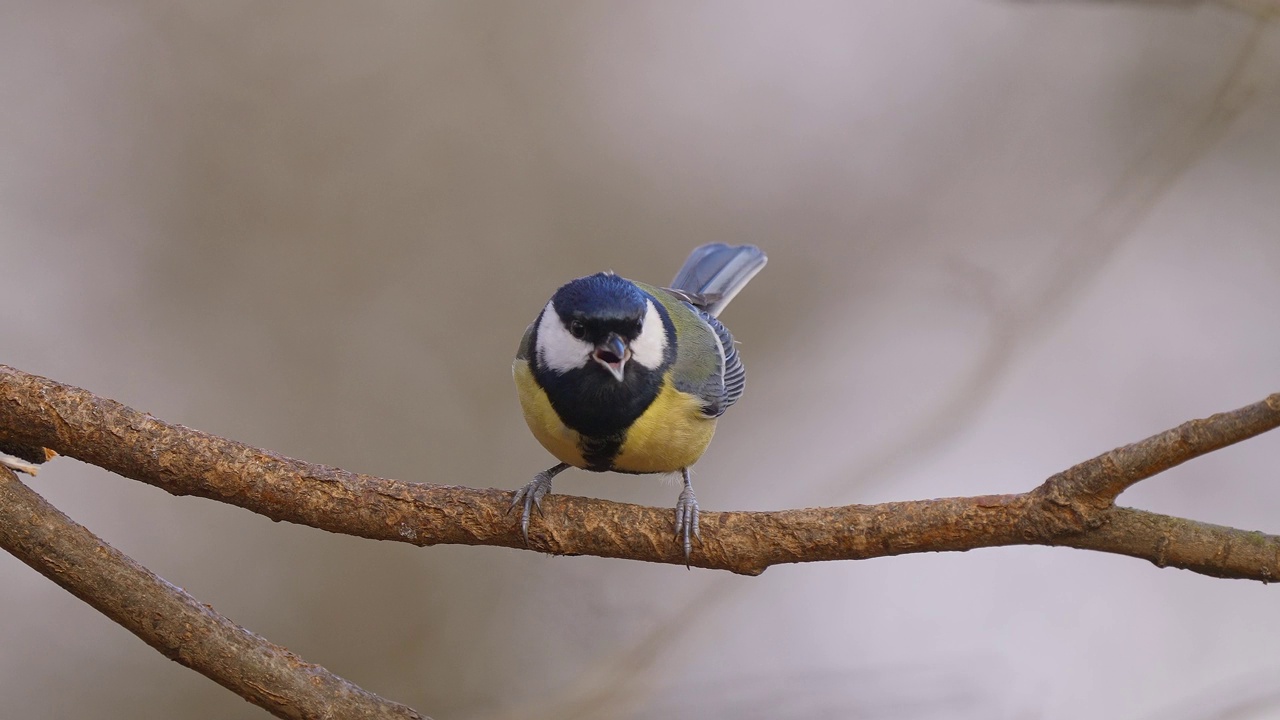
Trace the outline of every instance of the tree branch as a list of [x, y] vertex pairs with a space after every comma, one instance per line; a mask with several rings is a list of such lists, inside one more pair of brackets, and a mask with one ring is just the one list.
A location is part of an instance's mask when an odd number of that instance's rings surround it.
[[[703, 512], [703, 542], [695, 547], [691, 565], [753, 575], [773, 564], [845, 559], [1023, 544], [1073, 547], [1128, 555], [1217, 577], [1273, 580], [1280, 566], [1280, 537], [1115, 507], [1114, 498], [1132, 484], [1188, 460], [1280, 426], [1280, 393], [1256, 404], [1183, 425], [1140, 442], [1111, 451], [1054, 476], [1035, 489], [1023, 494], [942, 499], [769, 512]], [[506, 515], [510, 492], [394, 481], [296, 460], [160, 420], [91, 393], [0, 365], [0, 439], [48, 448], [179, 495], [195, 495], [233, 504], [272, 518], [345, 534], [424, 545], [455, 544], [525, 547], [514, 518]], [[531, 525], [529, 548], [545, 552], [684, 564], [683, 552], [673, 536], [671, 510], [553, 494], [544, 500], [545, 516]]]
[[67, 517], [20, 481], [10, 469], [0, 466], [0, 546], [119, 624], [170, 659], [195, 670], [281, 718], [397, 718], [423, 720], [417, 712], [366, 691], [239, 626], [140, 565]]

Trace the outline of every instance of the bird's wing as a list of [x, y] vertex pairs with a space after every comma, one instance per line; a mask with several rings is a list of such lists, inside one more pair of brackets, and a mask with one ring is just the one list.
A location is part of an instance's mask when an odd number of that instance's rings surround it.
[[718, 417], [741, 397], [745, 380], [745, 372], [728, 330], [713, 316], [689, 303], [682, 295], [644, 286], [646, 290], [663, 304], [676, 329], [676, 355], [671, 372], [672, 381], [677, 389], [695, 396], [702, 401], [703, 413], [709, 417]]
[[699, 311], [700, 315], [708, 324], [715, 333], [722, 349], [724, 358], [722, 375], [723, 381], [723, 395], [719, 412], [721, 414], [740, 399], [745, 389], [745, 368], [738, 353], [734, 339], [726, 327], [715, 317], [705, 312]]

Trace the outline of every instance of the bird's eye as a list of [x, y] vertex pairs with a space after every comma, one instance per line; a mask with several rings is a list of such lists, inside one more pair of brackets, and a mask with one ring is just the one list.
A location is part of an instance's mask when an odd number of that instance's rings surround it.
[[572, 336], [578, 339], [582, 339], [585, 335], [586, 331], [585, 327], [581, 321], [577, 320], [572, 320], [569, 326], [569, 330]]

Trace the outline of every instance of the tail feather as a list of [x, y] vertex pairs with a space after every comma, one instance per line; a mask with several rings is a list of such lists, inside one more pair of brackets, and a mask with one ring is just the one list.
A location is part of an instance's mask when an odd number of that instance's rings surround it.
[[718, 315], [747, 283], [763, 268], [767, 261], [767, 256], [759, 248], [750, 245], [732, 246], [721, 243], [714, 243], [698, 247], [691, 254], [672, 282], [671, 288], [697, 297], [701, 302], [696, 302], [704, 311], [713, 316]]

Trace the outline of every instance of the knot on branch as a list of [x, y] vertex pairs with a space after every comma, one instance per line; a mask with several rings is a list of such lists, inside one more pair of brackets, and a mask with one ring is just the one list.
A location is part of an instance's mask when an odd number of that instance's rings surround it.
[[1106, 516], [1114, 506], [1113, 497], [1103, 493], [1082, 492], [1080, 487], [1067, 476], [1071, 471], [1055, 475], [1031, 492], [1032, 501], [1031, 505], [1037, 527], [1042, 536], [1053, 537], [1082, 533], [1095, 529], [1105, 522]]

